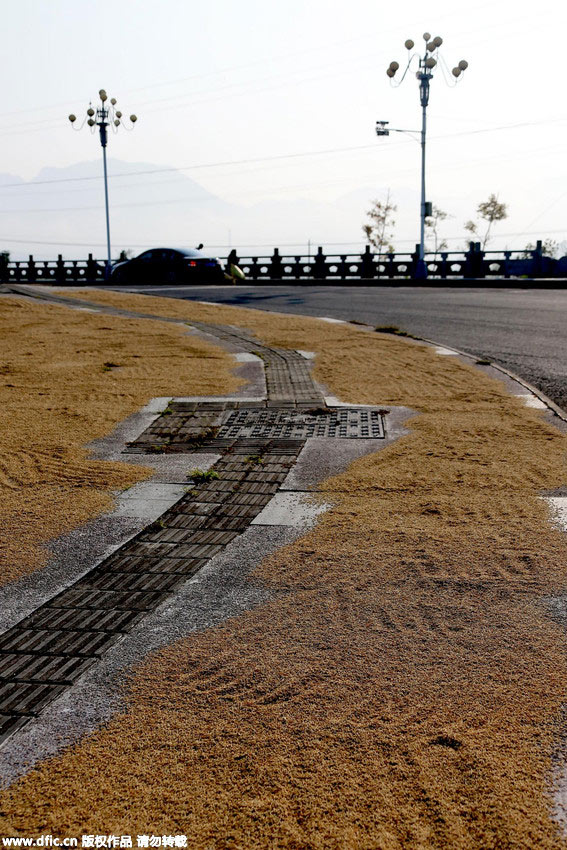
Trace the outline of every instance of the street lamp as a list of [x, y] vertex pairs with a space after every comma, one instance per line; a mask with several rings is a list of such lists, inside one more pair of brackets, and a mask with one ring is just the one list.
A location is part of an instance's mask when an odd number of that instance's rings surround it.
[[108, 183], [106, 151], [108, 139], [107, 129], [109, 125], [114, 133], [118, 132], [118, 128], [123, 125], [126, 130], [131, 130], [137, 120], [136, 114], [130, 115], [131, 126], [127, 126], [123, 119], [122, 112], [116, 108], [117, 99], [111, 98], [107, 106], [108, 97], [105, 89], [100, 89], [99, 94], [101, 104], [94, 109], [90, 103], [86, 113], [87, 116], [79, 127], [74, 127], [77, 117], [72, 113], [68, 117], [74, 129], [81, 130], [86, 123], [91, 129], [92, 133], [96, 132], [95, 126], [99, 127], [100, 140], [103, 152], [103, 159], [105, 202], [107, 246], [107, 260], [105, 270], [105, 279], [109, 280], [111, 268], [111, 252], [109, 216]]
[[[422, 109], [421, 146], [421, 194], [420, 217], [420, 235], [419, 254], [415, 274], [416, 279], [425, 279], [427, 275], [427, 268], [424, 257], [425, 249], [425, 218], [432, 213], [432, 204], [426, 201], [425, 186], [426, 130], [426, 110], [428, 105], [430, 84], [433, 74], [433, 69], [438, 65], [442, 69], [447, 83], [451, 84], [451, 79], [448, 75], [448, 69], [443, 59], [439, 54], [439, 49], [443, 43], [443, 39], [439, 35], [432, 39], [430, 33], [426, 32], [422, 35], [425, 42], [425, 51], [422, 57], [418, 52], [412, 53], [414, 46], [414, 41], [410, 39], [405, 41], [405, 46], [408, 51], [408, 59], [406, 68], [398, 84], [394, 84], [394, 78], [400, 66], [396, 61], [391, 62], [386, 72], [393, 85], [398, 86], [402, 83], [414, 60], [418, 58], [418, 69], [415, 75], [419, 81], [420, 99]], [[453, 85], [455, 85], [468, 66], [468, 61], [460, 60], [458, 64], [452, 69]], [[390, 131], [399, 132], [412, 132], [387, 128], [388, 121], [378, 121], [376, 125], [376, 133], [380, 136], [388, 136]]]

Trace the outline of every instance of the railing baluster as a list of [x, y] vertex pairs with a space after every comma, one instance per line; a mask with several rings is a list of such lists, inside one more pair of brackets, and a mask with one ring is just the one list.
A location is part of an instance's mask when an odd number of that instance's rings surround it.
[[279, 249], [274, 247], [274, 252], [271, 260], [271, 264], [268, 269], [271, 279], [278, 280], [282, 278], [283, 271], [282, 270], [282, 259], [279, 253]]
[[[307, 278], [316, 281], [382, 281], [399, 278], [408, 279], [414, 276], [419, 251], [374, 253], [367, 244], [361, 254], [325, 255], [321, 246], [311, 255], [282, 256], [276, 247], [271, 256], [239, 258], [235, 250], [220, 262], [227, 267], [229, 262], [245, 267], [247, 277], [254, 282], [286, 279], [295, 280]], [[567, 257], [558, 260], [544, 255], [542, 243], [538, 241], [535, 249], [518, 251], [482, 251], [480, 243], [470, 242], [467, 251], [451, 251], [427, 252], [426, 257], [430, 280], [472, 279], [476, 280], [500, 278], [508, 280], [512, 277], [564, 279], [567, 266]], [[60, 253], [55, 260], [35, 260], [32, 254], [27, 260], [9, 260], [8, 252], [0, 253], [0, 282], [17, 282], [71, 284], [81, 283], [94, 284], [104, 282], [105, 261], [94, 259], [91, 253], [86, 260], [64, 260]]]
[[29, 283], [34, 282], [36, 277], [36, 267], [33, 255], [29, 255], [29, 258], [27, 266], [27, 271], [26, 278]]

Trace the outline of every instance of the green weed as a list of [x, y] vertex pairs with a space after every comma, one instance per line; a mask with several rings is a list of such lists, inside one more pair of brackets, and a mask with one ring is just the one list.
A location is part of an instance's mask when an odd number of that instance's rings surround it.
[[211, 469], [204, 471], [199, 469], [195, 469], [188, 473], [188, 477], [195, 483], [201, 483], [221, 478], [215, 470]]
[[264, 462], [261, 455], [252, 455], [244, 457], [244, 461], [246, 463], [255, 464], [259, 464], [260, 466]]
[[169, 441], [165, 441], [164, 443], [160, 444], [155, 444], [150, 446], [146, 449], [147, 453], [152, 454], [164, 453], [169, 445]]

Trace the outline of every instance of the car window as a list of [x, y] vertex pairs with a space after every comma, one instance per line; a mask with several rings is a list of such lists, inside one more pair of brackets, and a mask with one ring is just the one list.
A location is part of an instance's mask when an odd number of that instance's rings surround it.
[[183, 254], [177, 250], [169, 249], [154, 249], [147, 251], [138, 256], [137, 260], [143, 263], [152, 263], [156, 262], [161, 263], [170, 263], [181, 260], [183, 258]]

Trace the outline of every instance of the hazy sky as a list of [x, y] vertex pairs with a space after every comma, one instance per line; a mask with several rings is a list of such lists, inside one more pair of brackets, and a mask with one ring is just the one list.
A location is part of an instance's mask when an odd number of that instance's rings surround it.
[[[176, 168], [237, 209], [275, 201], [305, 201], [332, 209], [337, 199], [353, 194], [359, 200], [338, 212], [337, 225], [345, 243], [360, 240], [366, 202], [389, 191], [398, 206], [397, 247], [406, 248], [418, 237], [419, 191], [419, 145], [409, 136], [375, 137], [375, 119], [388, 119], [393, 127], [416, 130], [420, 124], [418, 83], [411, 72], [399, 88], [392, 88], [384, 72], [392, 58], [404, 65], [404, 40], [410, 36], [421, 46], [424, 29], [445, 39], [441, 51], [450, 69], [462, 57], [471, 65], [457, 87], [448, 87], [439, 68], [432, 84], [429, 112], [428, 198], [451, 214], [444, 232], [458, 248], [464, 240], [463, 222], [492, 191], [509, 205], [509, 219], [499, 226], [500, 238], [494, 245], [521, 246], [539, 236], [567, 239], [567, 187], [565, 155], [567, 124], [561, 35], [567, 22], [564, 4], [542, 0], [535, 6], [506, 0], [461, 4], [440, 0], [425, 5], [414, 0], [388, 4], [374, 0], [287, 0], [283, 2], [248, 0], [21, 0], [3, 6], [3, 96], [0, 110], [1, 172], [33, 181], [43, 168], [61, 168], [101, 158], [98, 137], [73, 131], [66, 117], [72, 111], [81, 116], [103, 86], [127, 115], [135, 111], [140, 118], [132, 134], [123, 130], [110, 139], [109, 156], [120, 161]], [[0, 239], [4, 247], [42, 254], [41, 240], [70, 243], [92, 239], [95, 246], [104, 242], [103, 209], [93, 215], [93, 187], [71, 182], [1, 188]], [[259, 234], [252, 215], [245, 233], [243, 222], [227, 220], [206, 232], [209, 241], [228, 242], [227, 229], [249, 244], [313, 239], [318, 243], [337, 238], [326, 217], [291, 228], [284, 203], [268, 205], [271, 217]], [[161, 242], [175, 226], [174, 211], [163, 202], [152, 207], [153, 225], [146, 219], [139, 243], [152, 242], [153, 227]], [[113, 242], [118, 246], [134, 238], [138, 213], [134, 204], [113, 223]], [[148, 176], [141, 175], [111, 184], [111, 202], [127, 204], [136, 181], [136, 199]], [[47, 222], [37, 210], [63, 206], [72, 216]], [[178, 175], [164, 173], [158, 180], [165, 187], [183, 186]], [[9, 212], [17, 202], [18, 216]]]

